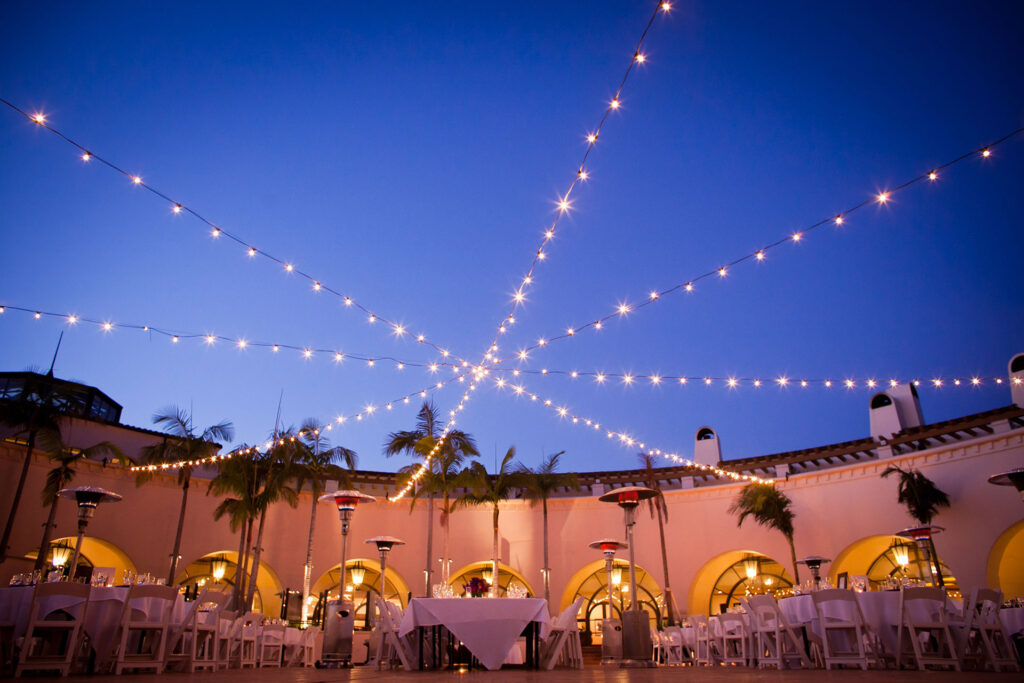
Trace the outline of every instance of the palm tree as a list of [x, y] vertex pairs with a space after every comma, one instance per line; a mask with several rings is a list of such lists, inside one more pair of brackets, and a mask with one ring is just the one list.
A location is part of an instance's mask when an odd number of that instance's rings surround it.
[[665, 538], [664, 525], [668, 519], [668, 510], [664, 495], [660, 488], [660, 483], [653, 466], [654, 458], [651, 454], [639, 452], [638, 456], [644, 471], [646, 487], [656, 491], [657, 495], [645, 501], [652, 517], [657, 516], [660, 539], [665, 590], [665, 605], [668, 613], [667, 622], [669, 626], [675, 626], [675, 605], [670, 585]]
[[298, 491], [290, 485], [296, 475], [296, 466], [301, 460], [305, 447], [300, 437], [295, 436], [293, 428], [281, 433], [275, 433], [276, 440], [267, 453], [254, 458], [260, 473], [262, 487], [254, 498], [254, 510], [260, 515], [255, 544], [252, 551], [252, 564], [248, 580], [247, 592], [243, 604], [246, 610], [250, 610], [255, 594], [262, 551], [262, 543], [267, 512], [271, 504], [282, 501], [294, 508], [298, 504]]
[[84, 449], [71, 448], [59, 438], [59, 433], [47, 431], [39, 435], [40, 445], [50, 453], [50, 459], [56, 466], [47, 473], [46, 482], [42, 492], [42, 505], [49, 505], [50, 509], [45, 525], [36, 560], [34, 570], [42, 570], [45, 562], [55, 524], [56, 514], [60, 497], [56, 494], [73, 480], [77, 463], [84, 460], [94, 460], [106, 456], [113, 456], [127, 461], [129, 460], [118, 446], [108, 441], [104, 441]]
[[751, 516], [762, 526], [780, 531], [785, 537], [789, 545], [795, 581], [799, 585], [799, 574], [796, 562], [793, 521], [795, 514], [791, 508], [792, 500], [772, 484], [753, 482], [742, 489], [728, 511], [738, 515], [738, 526], [741, 526], [747, 516]]
[[532, 469], [520, 463], [517, 468], [526, 498], [535, 506], [540, 501], [543, 512], [543, 563], [544, 599], [550, 602], [549, 536], [548, 529], [548, 500], [559, 488], [568, 488], [575, 491], [580, 489], [579, 479], [575, 473], [558, 472], [559, 457], [566, 451], [561, 451], [543, 459], [537, 469]]
[[910, 515], [923, 526], [929, 526], [933, 518], [938, 512], [938, 507], [950, 507], [950, 501], [948, 495], [940, 489], [934, 483], [918, 470], [911, 468], [905, 470], [895, 465], [890, 465], [881, 474], [881, 478], [886, 478], [895, 473], [899, 473], [898, 494], [898, 503], [905, 505]]
[[516, 452], [514, 446], [508, 449], [495, 475], [491, 476], [479, 461], [473, 461], [470, 466], [464, 473], [463, 481], [470, 490], [458, 498], [455, 505], [470, 506], [486, 505], [492, 507], [493, 537], [492, 570], [493, 584], [491, 594], [496, 598], [499, 579], [499, 567], [500, 563], [499, 548], [499, 523], [500, 503], [513, 497], [518, 488], [522, 488], [522, 475], [512, 467]]
[[[229, 443], [235, 437], [232, 422], [224, 421], [206, 428], [198, 434], [193, 426], [192, 417], [186, 410], [175, 407], [167, 407], [153, 416], [153, 423], [161, 427], [171, 438], [165, 437], [159, 444], [143, 447], [142, 456], [145, 463], [156, 465], [196, 460], [216, 453], [220, 439]], [[192, 465], [177, 467], [178, 483], [182, 490], [182, 495], [178, 521], [167, 579], [167, 585], [174, 585], [192, 473]], [[152, 478], [153, 472], [141, 471], [137, 476], [136, 484], [140, 485]]]
[[[245, 594], [245, 570], [252, 531], [252, 520], [256, 516], [255, 503], [259, 474], [257, 464], [253, 459], [239, 456], [218, 462], [218, 474], [209, 482], [207, 494], [230, 495], [235, 497], [225, 497], [218, 505], [214, 512], [214, 519], [218, 520], [227, 515], [229, 519], [230, 530], [239, 532], [239, 541], [232, 597], [233, 609], [239, 609], [242, 599]], [[244, 444], [241, 449], [246, 450]]]
[[[325, 425], [310, 417], [301, 426], [302, 440], [305, 446], [296, 468], [297, 476], [296, 489], [300, 492], [307, 481], [311, 486], [312, 500], [306, 557], [304, 567], [302, 611], [304, 622], [306, 618], [306, 608], [311, 582], [313, 543], [318, 499], [325, 491], [326, 481], [331, 474], [336, 473], [340, 488], [345, 489], [352, 488], [351, 473], [357, 467], [357, 454], [350, 449], [339, 446], [332, 448], [328, 439], [324, 435]], [[338, 462], [343, 465], [344, 469], [337, 466]]]
[[[450, 430], [447, 435], [442, 446], [435, 455], [430, 467], [434, 472], [434, 483], [441, 487], [426, 487], [428, 494], [426, 580], [425, 596], [429, 597], [431, 584], [434, 496], [439, 491], [445, 500], [441, 518], [441, 525], [444, 532], [444, 557], [442, 561], [442, 576], [446, 583], [448, 578], [448, 518], [451, 511], [449, 488], [445, 483], [449, 478], [449, 467], [460, 467], [465, 458], [478, 456], [479, 452], [472, 436], [460, 430]], [[425, 401], [417, 415], [416, 428], [412, 430], [394, 432], [388, 435], [383, 451], [387, 457], [400, 453], [406, 453], [421, 460], [431, 453], [437, 442], [442, 423], [438, 417], [436, 408], [430, 401]]]
[[[950, 500], [947, 494], [921, 472], [912, 468], [903, 469], [896, 465], [889, 465], [881, 475], [882, 479], [894, 474], [899, 474], [898, 493], [898, 502], [906, 507], [910, 515], [923, 527], [930, 526], [933, 517], [939, 513], [938, 507], [950, 507]], [[937, 553], [931, 533], [916, 540], [919, 546], [924, 552], [926, 564], [934, 574], [934, 583], [941, 588], [944, 584]], [[933, 563], [930, 558], [936, 558]]]
[[28, 374], [20, 394], [14, 399], [0, 402], [0, 424], [16, 429], [9, 437], [26, 437], [26, 451], [16, 489], [12, 499], [9, 513], [0, 542], [0, 563], [6, 560], [9, 542], [14, 526], [33, 456], [37, 439], [42, 432], [58, 433], [61, 419], [61, 411], [59, 405], [61, 397], [59, 380], [54, 379], [51, 369], [47, 375]]

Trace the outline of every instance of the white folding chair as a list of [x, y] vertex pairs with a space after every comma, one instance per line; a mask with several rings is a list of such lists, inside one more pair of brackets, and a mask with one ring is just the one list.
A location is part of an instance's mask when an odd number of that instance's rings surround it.
[[89, 585], [73, 583], [48, 583], [37, 585], [33, 596], [28, 623], [15, 670], [15, 677], [20, 677], [23, 672], [29, 670], [58, 670], [62, 676], [67, 676], [81, 641], [87, 608], [90, 589]]
[[746, 665], [751, 657], [748, 651], [749, 633], [745, 621], [741, 615], [732, 613], [723, 613], [717, 617], [719, 626], [719, 631], [717, 639], [722, 662], [726, 664], [735, 664]]
[[166, 650], [171, 628], [171, 614], [179, 592], [172, 586], [150, 585], [137, 585], [131, 587], [123, 606], [115, 648], [114, 673], [119, 676], [125, 669], [150, 669], [162, 674], [166, 661]]
[[707, 666], [716, 664], [719, 660], [715, 639], [712, 634], [709, 618], [703, 615], [696, 615], [688, 618], [688, 622], [693, 629], [694, 637], [694, 661], [699, 664]]
[[376, 601], [379, 618], [378, 627], [381, 631], [381, 650], [388, 655], [379, 659], [391, 668], [396, 662], [401, 664], [405, 671], [415, 671], [416, 667], [411, 645], [406, 638], [400, 637], [398, 633], [399, 623], [394, 622], [392, 616], [395, 612], [377, 594], [372, 595]]
[[684, 653], [683, 636], [680, 627], [674, 626], [664, 628], [661, 634], [661, 641], [664, 654], [664, 663], [669, 666], [680, 665], [685, 663]]
[[[947, 611], [947, 595], [942, 589], [930, 587], [904, 588], [901, 592], [899, 610], [897, 668], [901, 668], [905, 655], [912, 655], [919, 670], [923, 670], [930, 666], [951, 667], [958, 672], [962, 670], [956, 646], [951, 633]], [[909, 643], [911, 650], [905, 649]]]
[[652, 645], [651, 660], [656, 664], [662, 663], [664, 660], [664, 651], [661, 634], [658, 630], [652, 627], [650, 630], [650, 636]]
[[758, 667], [765, 668], [772, 665], [781, 670], [796, 665], [811, 669], [812, 664], [804, 649], [802, 639], [793, 626], [789, 624], [773, 597], [769, 595], [755, 595], [745, 600], [752, 612], [750, 616], [752, 623], [756, 622], [757, 635]]
[[280, 668], [282, 664], [284, 645], [285, 626], [281, 624], [264, 624], [260, 630], [257, 640], [257, 668]]
[[262, 614], [254, 612], [249, 612], [237, 619], [231, 631], [229, 644], [231, 655], [231, 665], [242, 669], [247, 668], [258, 668], [258, 648], [257, 644], [259, 631], [264, 618]]
[[317, 659], [316, 654], [316, 641], [322, 634], [320, 628], [315, 626], [310, 626], [302, 631], [300, 639], [295, 645], [285, 645], [285, 666], [292, 667], [310, 667], [315, 665]]
[[1002, 603], [1002, 593], [996, 590], [975, 588], [971, 593], [960, 620], [950, 620], [950, 627], [955, 633], [961, 666], [976, 661], [999, 672], [1004, 669], [1019, 672], [1020, 668], [1015, 656], [1015, 650], [1003, 628], [999, 615], [999, 610]]
[[576, 621], [577, 616], [583, 601], [582, 595], [558, 615], [554, 623], [548, 638], [541, 646], [540, 668], [544, 670], [552, 670], [561, 660], [571, 668], [583, 669], [582, 653]]
[[819, 620], [825, 668], [829, 671], [832, 666], [855, 665], [866, 671], [875, 655], [873, 650], [871, 632], [865, 621], [853, 591], [842, 589], [819, 590], [811, 594]]
[[236, 612], [225, 610], [218, 611], [216, 623], [215, 650], [215, 670], [228, 669], [231, 665], [233, 631], [236, 623], [241, 623]]
[[180, 663], [190, 674], [202, 669], [217, 670], [217, 657], [219, 614], [230, 598], [228, 594], [218, 591], [204, 590], [190, 606], [183, 621], [177, 624], [173, 624], [167, 650], [167, 666], [173, 666]]

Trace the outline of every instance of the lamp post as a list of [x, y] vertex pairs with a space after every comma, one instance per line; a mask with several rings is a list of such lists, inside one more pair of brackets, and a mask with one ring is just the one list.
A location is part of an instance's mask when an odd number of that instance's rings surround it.
[[937, 553], [932, 552], [934, 547], [932, 537], [944, 530], [944, 527], [932, 525], [925, 525], [901, 530], [895, 535], [913, 539], [917, 545], [927, 568], [931, 582], [938, 588], [944, 588], [944, 582], [938, 563]]
[[816, 590], [820, 585], [820, 569], [822, 564], [831, 562], [831, 559], [813, 555], [801, 559], [796, 562], [799, 564], [803, 564], [808, 567], [812, 575]]
[[999, 474], [993, 475], [988, 478], [988, 482], [995, 485], [1006, 486], [1014, 486], [1021, 495], [1022, 500], [1024, 500], [1024, 468], [1016, 468]]
[[90, 519], [94, 516], [98, 504], [102, 502], [117, 502], [123, 499], [121, 495], [98, 487], [85, 486], [58, 490], [58, 496], [74, 497], [78, 506], [78, 532], [76, 544], [68, 575], [69, 580], [73, 582], [80, 556], [85, 532]]
[[[322, 502], [334, 502], [337, 507], [342, 525], [342, 538], [340, 562], [339, 593], [339, 601], [344, 603], [344, 597], [346, 566], [347, 537], [349, 532], [351, 519], [355, 509], [359, 503], [372, 503], [375, 499], [374, 497], [354, 490], [339, 490], [334, 492], [322, 495], [318, 500]], [[302, 608], [306, 609], [306, 601], [304, 597]]]
[[650, 659], [651, 647], [649, 622], [645, 612], [640, 610], [636, 583], [635, 560], [635, 546], [633, 536], [633, 527], [635, 523], [635, 510], [641, 501], [657, 496], [657, 491], [646, 487], [631, 486], [613, 490], [599, 497], [599, 501], [617, 504], [624, 512], [626, 532], [626, 541], [629, 551], [629, 572], [631, 601], [631, 609], [623, 614], [623, 666], [654, 666], [654, 662]]

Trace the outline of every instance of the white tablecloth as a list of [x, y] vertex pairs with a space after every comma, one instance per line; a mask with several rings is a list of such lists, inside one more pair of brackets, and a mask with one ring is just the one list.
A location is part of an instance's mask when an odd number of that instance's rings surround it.
[[538, 622], [541, 638], [546, 638], [550, 630], [550, 619], [547, 602], [539, 598], [512, 599], [508, 598], [413, 598], [405, 611], [398, 633], [403, 636], [422, 626], [442, 625], [463, 643], [472, 654], [489, 670], [499, 669], [521, 633], [530, 622]]
[[1024, 633], [1024, 608], [1006, 608], [999, 611], [1000, 619], [1007, 635], [1011, 636], [1017, 633]]

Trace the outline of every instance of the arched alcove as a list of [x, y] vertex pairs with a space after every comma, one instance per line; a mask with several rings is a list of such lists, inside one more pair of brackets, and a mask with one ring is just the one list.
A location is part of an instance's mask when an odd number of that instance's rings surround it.
[[1006, 597], [1024, 597], [1024, 519], [1011, 526], [998, 537], [989, 554], [987, 566], [986, 578], [987, 586], [1000, 589]]
[[[237, 581], [238, 551], [222, 550], [205, 554], [191, 562], [176, 576], [176, 583], [185, 588], [192, 589], [196, 588], [231, 592]], [[260, 612], [269, 617], [276, 618], [280, 616], [284, 588], [276, 572], [266, 562], [261, 559], [258, 572], [252, 610]]]
[[[79, 577], [83, 576], [83, 568], [102, 567], [114, 569], [114, 575], [111, 581], [114, 585], [123, 583], [125, 570], [137, 571], [136, 565], [120, 547], [106, 540], [95, 537], [85, 536], [83, 540], [79, 562]], [[78, 537], [73, 536], [53, 539], [47, 551], [46, 566], [52, 568], [55, 549], [69, 563]], [[27, 554], [26, 558], [35, 560], [37, 556], [37, 550]]]
[[[577, 617], [577, 626], [585, 633], [584, 637], [594, 643], [600, 642], [601, 620], [605, 618], [620, 618], [621, 611], [630, 609], [632, 602], [630, 595], [628, 562], [624, 559], [615, 559], [613, 569], [611, 600], [609, 604], [608, 578], [605, 561], [601, 559], [585, 564], [571, 576], [563, 592], [560, 609], [565, 609], [581, 595], [584, 599]], [[652, 628], [661, 628], [662, 599], [662, 588], [642, 566], [636, 565], [636, 577], [640, 606], [648, 612]]]
[[[879, 590], [887, 580], [898, 581], [905, 577], [916, 580], [928, 580], [929, 571], [922, 555], [914, 542], [904, 537], [891, 535], [876, 535], [863, 538], [853, 542], [836, 555], [829, 569], [829, 575], [834, 584], [840, 574], [845, 573], [848, 577], [857, 576], [867, 576], [870, 589]], [[953, 592], [958, 590], [954, 573], [939, 556], [939, 564], [946, 588]]]
[[[742, 594], [746, 595], [746, 582], [752, 582], [756, 576], [773, 577], [771, 585], [765, 586], [768, 592], [778, 591], [780, 585], [784, 588], [792, 585], [793, 579], [784, 566], [765, 554], [753, 550], [737, 549], [719, 554], [704, 564], [697, 572], [689, 590], [688, 603], [688, 614], [694, 615], [709, 614], [715, 598], [719, 597], [719, 602], [729, 597], [730, 592], [735, 593], [737, 585], [743, 588]], [[756, 571], [754, 577], [748, 577], [744, 561], [757, 559], [760, 567], [763, 562], [765, 571]], [[728, 590], [723, 589], [724, 582], [732, 579]]]
[[[448, 584], [454, 588], [457, 595], [462, 593], [462, 587], [475, 577], [486, 578], [485, 574], [489, 575], [492, 571], [492, 563], [489, 559], [468, 564], [452, 574]], [[499, 566], [498, 588], [497, 597], [503, 597], [511, 583], [515, 582], [526, 588], [529, 596], [535, 596], [533, 588], [521, 573], [509, 566], [502, 563]]]
[[[386, 600], [404, 607], [408, 603], [409, 589], [403, 577], [388, 565], [385, 571], [385, 580], [383, 594], [381, 588], [379, 559], [354, 558], [346, 560], [345, 599], [353, 603], [355, 623], [354, 627], [359, 630], [372, 628], [372, 620], [367, 621], [367, 608], [370, 603], [370, 596], [374, 594], [381, 595]], [[312, 586], [310, 594], [312, 600], [326, 591], [328, 600], [337, 599], [340, 575], [340, 562], [320, 576]]]

